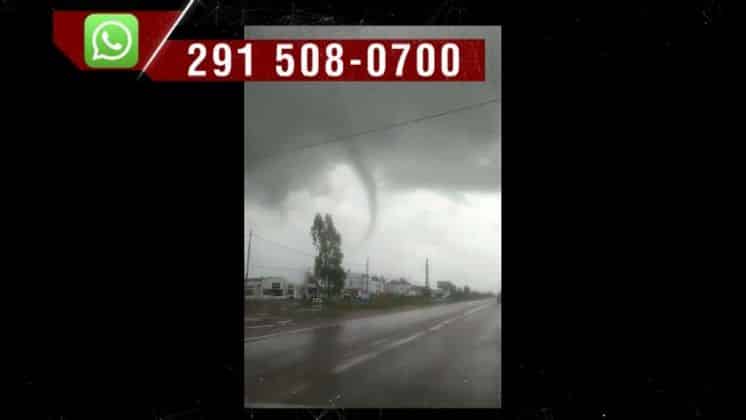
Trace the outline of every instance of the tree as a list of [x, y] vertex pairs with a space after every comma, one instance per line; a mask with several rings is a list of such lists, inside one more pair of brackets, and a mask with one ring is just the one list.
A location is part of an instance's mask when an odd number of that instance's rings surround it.
[[311, 284], [313, 283], [315, 279], [313, 273], [309, 270], [304, 273], [304, 280], [305, 284]]
[[327, 214], [323, 217], [317, 213], [314, 219], [311, 229], [311, 235], [314, 245], [318, 252], [314, 264], [314, 274], [319, 278], [324, 280], [327, 291], [327, 296], [330, 297], [332, 293], [337, 294], [343, 289], [346, 274], [342, 267], [343, 255], [341, 248], [341, 236], [335, 227], [331, 216]]

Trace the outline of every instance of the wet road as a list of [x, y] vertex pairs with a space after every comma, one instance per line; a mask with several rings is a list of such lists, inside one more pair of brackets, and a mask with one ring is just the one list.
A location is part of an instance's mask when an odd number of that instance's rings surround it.
[[500, 359], [501, 340], [500, 335], [501, 318], [500, 305], [493, 299], [460, 303], [366, 318], [342, 321], [336, 325], [261, 338], [250, 338], [245, 341], [245, 404], [250, 407], [291, 407], [295, 406], [357, 408], [498, 408], [501, 378]]

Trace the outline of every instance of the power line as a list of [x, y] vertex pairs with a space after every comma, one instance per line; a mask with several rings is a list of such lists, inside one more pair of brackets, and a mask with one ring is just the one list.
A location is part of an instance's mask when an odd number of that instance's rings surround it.
[[[297, 267], [279, 266], [259, 264], [252, 264], [252, 267], [256, 267], [260, 268], [280, 270], [288, 270], [305, 272], [309, 271], [313, 271], [312, 267], [303, 268]], [[349, 264], [343, 264], [343, 266], [347, 265]]]
[[[251, 231], [254, 238], [258, 238], [266, 242], [285, 249], [310, 257], [314, 258], [318, 255], [307, 253], [309, 252], [302, 251], [284, 244], [266, 238], [256, 233], [256, 232], [253, 228]], [[366, 263], [357, 263], [347, 262], [342, 265], [355, 266], [362, 266]]]
[[364, 266], [367, 264], [365, 263], [343, 263], [343, 265], [356, 266]]
[[326, 145], [351, 140], [365, 135], [410, 125], [424, 121], [439, 118], [443, 116], [476, 108], [492, 103], [497, 103], [499, 99], [493, 99], [479, 103], [472, 104], [438, 113], [425, 116], [414, 119], [366, 130], [351, 134], [336, 137], [322, 142], [309, 144], [290, 149], [282, 150], [281, 151], [257, 156], [247, 162], [249, 163], [256, 162], [262, 160], [283, 155], [291, 152], [295, 152]]
[[307, 268], [291, 267], [281, 266], [277, 266], [258, 264], [254, 264], [251, 266], [256, 267], [269, 269], [284, 270], [291, 270], [295, 271], [306, 272], [310, 270], [312, 271], [311, 267]]
[[253, 236], [271, 244], [300, 254], [314, 258], [317, 256], [312, 254], [311, 254], [307, 252], [303, 251], [297, 249], [280, 243], [266, 238], [259, 235], [254, 231]]

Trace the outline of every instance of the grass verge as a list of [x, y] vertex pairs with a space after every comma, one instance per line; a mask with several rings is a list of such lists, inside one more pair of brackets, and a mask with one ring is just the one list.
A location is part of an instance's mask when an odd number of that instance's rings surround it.
[[325, 319], [359, 315], [375, 312], [391, 312], [432, 306], [475, 299], [441, 300], [435, 300], [427, 297], [382, 295], [374, 297], [370, 302], [349, 301], [338, 299], [325, 300], [322, 305], [313, 305], [310, 301], [302, 300], [260, 301], [247, 301], [246, 306], [246, 316], [263, 316], [271, 318], [280, 318], [296, 321]]

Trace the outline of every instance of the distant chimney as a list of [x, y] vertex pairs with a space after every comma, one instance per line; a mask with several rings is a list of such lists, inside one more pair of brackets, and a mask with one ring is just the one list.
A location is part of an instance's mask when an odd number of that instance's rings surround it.
[[426, 280], [426, 289], [429, 289], [429, 259], [426, 259]]

